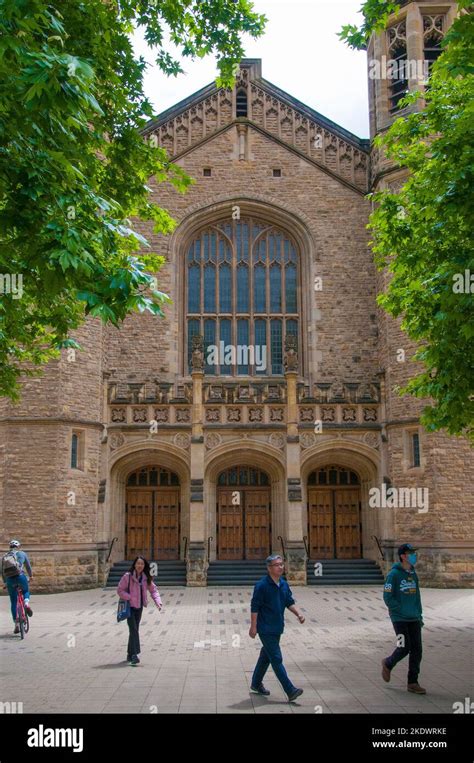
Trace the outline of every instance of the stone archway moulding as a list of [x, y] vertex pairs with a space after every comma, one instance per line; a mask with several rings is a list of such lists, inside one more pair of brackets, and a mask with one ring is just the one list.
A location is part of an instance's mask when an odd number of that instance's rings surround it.
[[[233, 205], [239, 206], [241, 219], [250, 214], [268, 223], [279, 227], [293, 237], [297, 245], [300, 261], [300, 279], [302, 285], [313, 283], [316, 272], [316, 266], [322, 246], [315, 238], [315, 233], [307, 216], [290, 203], [283, 204], [281, 199], [271, 196], [257, 195], [221, 194], [188, 207], [176, 229], [169, 240], [168, 255], [170, 261], [175, 263], [173, 292], [176, 296], [172, 310], [172, 319], [178, 328], [179, 345], [176, 356], [177, 366], [185, 378], [182, 338], [185, 334], [185, 311], [178, 306], [186, 304], [184, 267], [183, 263], [188, 241], [204, 226], [222, 218], [224, 212], [231, 220]], [[313, 295], [313, 290], [301, 288], [301, 321], [315, 327], [318, 317], [318, 312]], [[306, 331], [302, 331], [303, 345], [302, 365], [305, 369], [304, 376], [308, 376], [315, 361], [313, 354], [315, 349], [311, 344], [317, 342], [316, 335], [309, 339]]]

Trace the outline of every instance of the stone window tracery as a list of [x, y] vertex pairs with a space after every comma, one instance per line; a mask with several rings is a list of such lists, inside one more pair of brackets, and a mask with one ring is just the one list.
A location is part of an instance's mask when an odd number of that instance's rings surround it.
[[[204, 340], [205, 373], [226, 376], [250, 375], [255, 376], [282, 375], [284, 339], [288, 333], [299, 338], [300, 288], [299, 259], [296, 244], [286, 232], [273, 225], [249, 217], [238, 220], [222, 221], [206, 226], [196, 235], [187, 247], [185, 284], [187, 305], [186, 333], [187, 367], [190, 371], [193, 336], [202, 335]], [[218, 362], [208, 363], [210, 347], [218, 348]], [[227, 347], [234, 347], [234, 354], [224, 352]], [[251, 348], [246, 352], [238, 348]]]

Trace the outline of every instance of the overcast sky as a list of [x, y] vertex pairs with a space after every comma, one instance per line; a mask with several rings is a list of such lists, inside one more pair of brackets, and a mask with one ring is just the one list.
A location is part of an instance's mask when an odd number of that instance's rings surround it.
[[[335, 36], [344, 24], [360, 22], [359, 9], [363, 0], [255, 0], [254, 7], [257, 12], [266, 14], [268, 20], [264, 36], [255, 42], [247, 34], [243, 39], [246, 58], [262, 58], [262, 73], [263, 77], [348, 130], [361, 137], [368, 137], [367, 69], [365, 52], [353, 52]], [[215, 58], [211, 57], [193, 62], [188, 59], [181, 59], [185, 74], [176, 77], [165, 77], [153, 62], [153, 54], [144, 42], [141, 33], [137, 32], [134, 37], [135, 50], [150, 63], [145, 76], [145, 91], [158, 114], [213, 81], [216, 76]], [[172, 45], [167, 45], [171, 53], [174, 49]]]

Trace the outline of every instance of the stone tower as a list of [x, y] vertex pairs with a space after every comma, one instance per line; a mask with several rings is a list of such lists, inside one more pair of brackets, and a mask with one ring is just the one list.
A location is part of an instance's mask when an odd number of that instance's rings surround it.
[[[469, 475], [472, 471], [472, 452], [467, 441], [442, 434], [428, 434], [419, 423], [419, 416], [426, 402], [408, 396], [400, 397], [397, 392], [417, 371], [417, 367], [410, 359], [416, 347], [401, 330], [398, 322], [380, 310], [378, 314], [380, 377], [384, 394], [382, 466], [383, 478], [387, 487], [428, 489], [428, 507], [417, 510], [382, 508], [382, 535], [386, 546], [395, 548], [399, 540], [414, 541], [420, 548], [420, 570], [435, 585], [467, 585], [472, 576], [472, 498], [469, 494]], [[372, 35], [368, 49], [370, 131], [371, 139], [386, 131], [396, 119], [424, 106], [422, 100], [409, 107], [401, 108], [399, 103], [404, 94], [417, 89], [424, 90], [424, 81], [431, 64], [441, 52], [440, 43], [456, 16], [457, 2], [432, 2], [402, 2], [398, 15], [390, 18], [385, 32]], [[371, 146], [371, 191], [388, 188], [396, 192], [404, 183], [406, 170], [395, 167], [377, 148]], [[385, 289], [387, 274], [378, 272], [377, 277], [377, 293]]]
[[12, 538], [18, 538], [29, 555], [34, 567], [35, 590], [67, 590], [98, 586], [105, 554], [98, 539], [100, 535], [100, 512], [98, 506], [102, 404], [103, 328], [100, 319], [89, 319], [74, 335], [84, 351], [62, 350], [60, 359], [48, 363], [40, 377], [25, 379], [22, 385], [21, 402], [16, 406], [4, 398], [0, 399], [0, 515], [3, 546]]

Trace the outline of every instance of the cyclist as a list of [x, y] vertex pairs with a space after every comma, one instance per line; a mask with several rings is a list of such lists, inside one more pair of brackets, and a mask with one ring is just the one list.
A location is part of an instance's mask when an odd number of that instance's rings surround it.
[[33, 616], [33, 612], [30, 606], [30, 598], [28, 582], [28, 578], [24, 571], [25, 568], [30, 580], [32, 579], [32, 571], [30, 562], [26, 552], [21, 550], [21, 543], [17, 540], [12, 540], [9, 545], [10, 550], [2, 557], [2, 564], [1, 569], [2, 577], [10, 596], [12, 617], [15, 625], [14, 630], [15, 634], [19, 633], [20, 629], [16, 618], [17, 600], [17, 587], [20, 586], [24, 595], [25, 609], [29, 617]]

